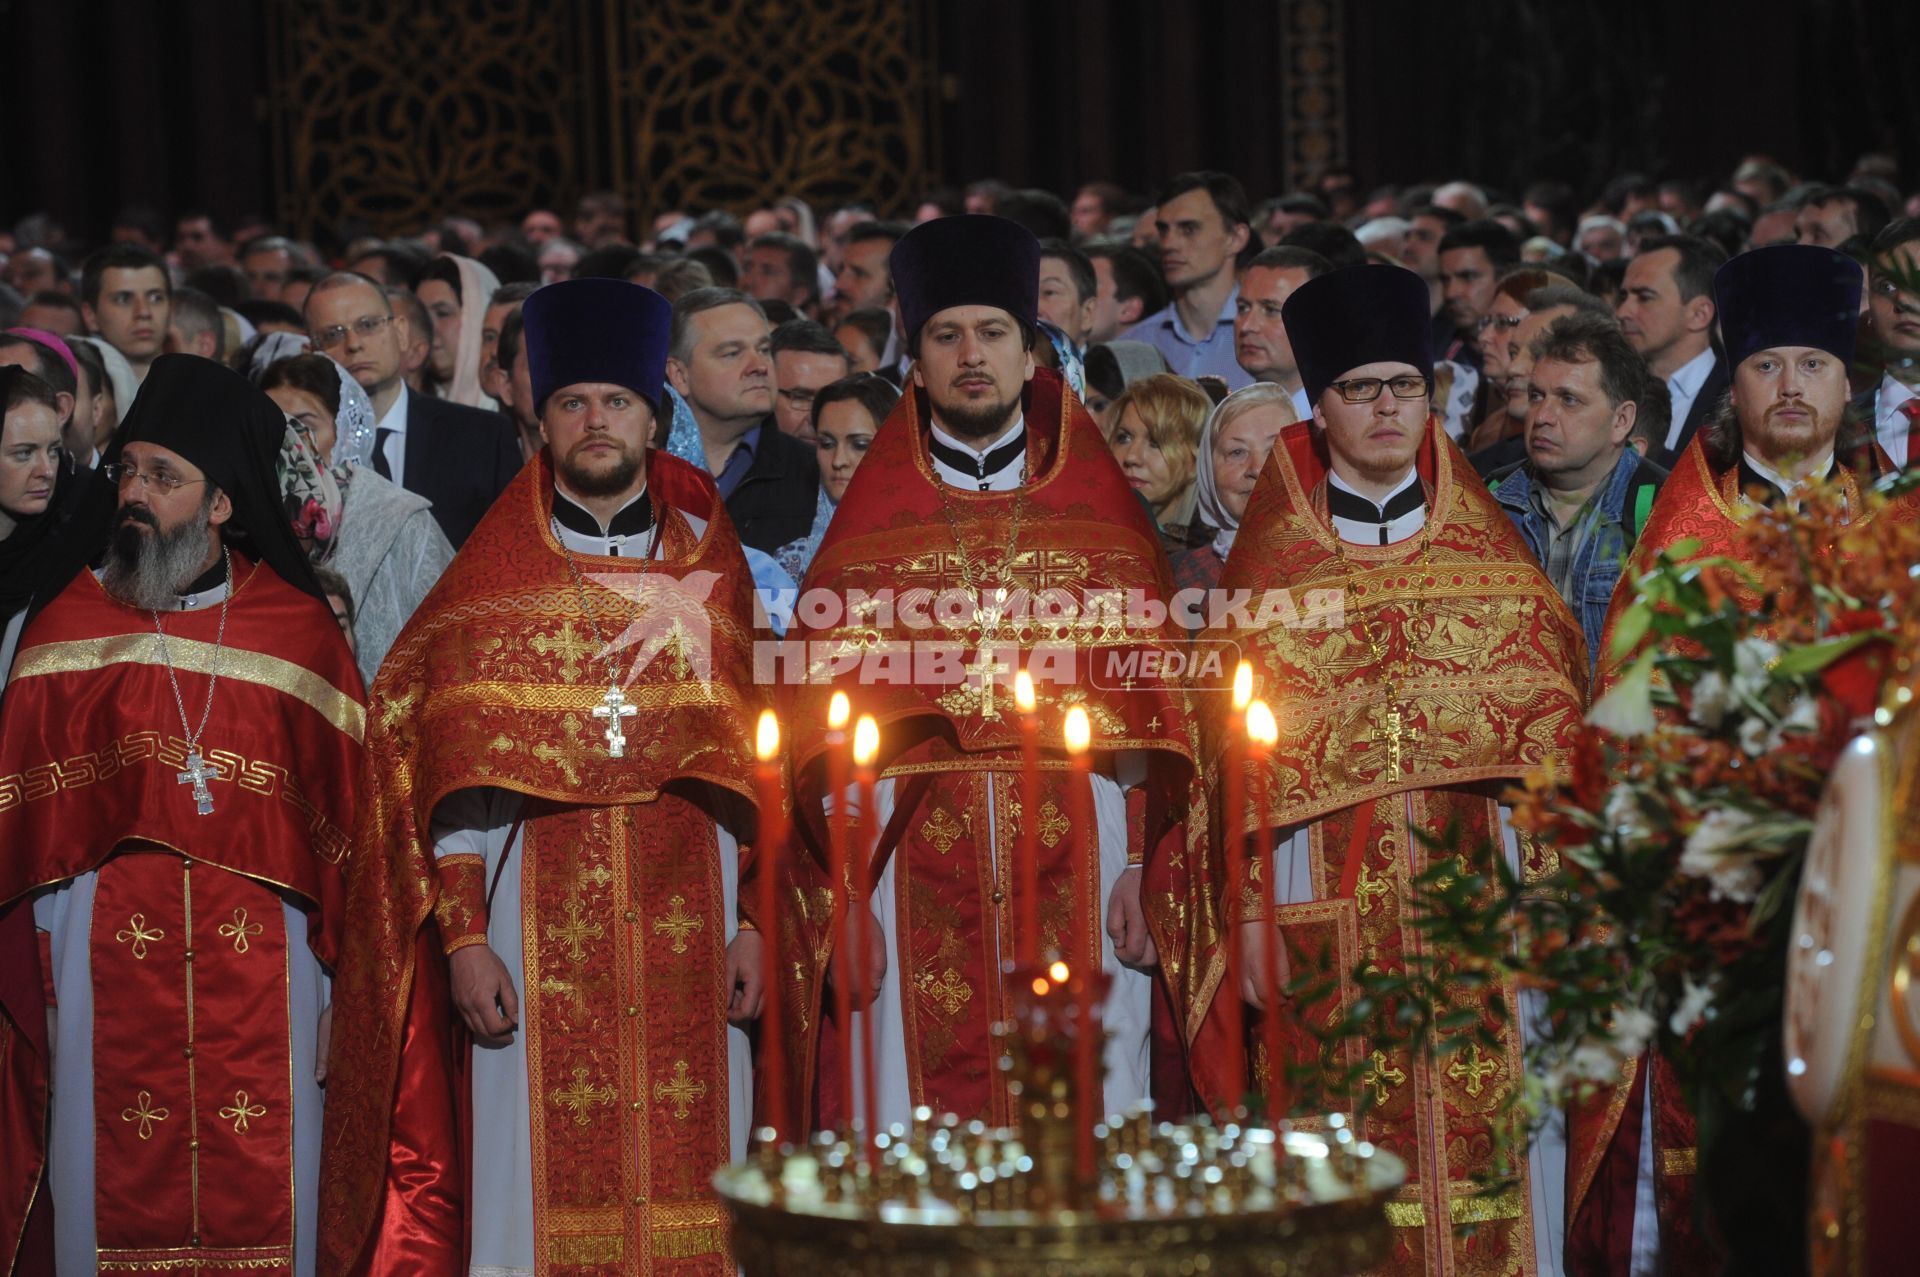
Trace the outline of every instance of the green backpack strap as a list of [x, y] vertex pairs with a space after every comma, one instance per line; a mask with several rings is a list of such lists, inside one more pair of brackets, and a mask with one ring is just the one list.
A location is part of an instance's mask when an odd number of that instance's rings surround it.
[[1656, 495], [1656, 490], [1652, 484], [1642, 484], [1635, 493], [1633, 528], [1634, 536], [1637, 540], [1647, 521]]

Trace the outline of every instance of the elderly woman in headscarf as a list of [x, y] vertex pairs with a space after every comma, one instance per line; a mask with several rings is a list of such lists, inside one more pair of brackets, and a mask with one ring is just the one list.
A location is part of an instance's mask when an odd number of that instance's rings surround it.
[[1177, 588], [1215, 589], [1246, 508], [1280, 430], [1298, 419], [1290, 393], [1275, 383], [1257, 383], [1229, 395], [1212, 409], [1202, 430], [1198, 450], [1197, 503], [1199, 520], [1213, 529], [1213, 537], [1170, 556]]
[[453, 549], [431, 514], [431, 503], [362, 465], [375, 430], [372, 406], [361, 386], [334, 361], [318, 354], [298, 353], [275, 359], [273, 346], [262, 348], [267, 360], [254, 364], [259, 385], [289, 417], [289, 428], [281, 459], [282, 490], [289, 517], [314, 562], [334, 569], [348, 584], [353, 602], [353, 634], [357, 663], [369, 686], [401, 629], [453, 558]]
[[444, 400], [494, 411], [498, 404], [481, 386], [483, 317], [499, 282], [491, 270], [473, 259], [445, 253], [429, 263], [414, 291], [431, 318], [433, 329], [429, 368]]
[[1128, 483], [1148, 506], [1168, 555], [1211, 539], [1214, 529], [1197, 522], [1197, 461], [1200, 432], [1213, 404], [1205, 392], [1192, 381], [1170, 374], [1156, 374], [1130, 385], [1111, 407], [1113, 422], [1108, 438], [1109, 446]]

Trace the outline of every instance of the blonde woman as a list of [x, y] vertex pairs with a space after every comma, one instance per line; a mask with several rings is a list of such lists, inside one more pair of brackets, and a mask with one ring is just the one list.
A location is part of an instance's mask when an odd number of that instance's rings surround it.
[[1170, 374], [1157, 374], [1132, 383], [1112, 405], [1109, 445], [1128, 482], [1148, 506], [1169, 555], [1211, 540], [1215, 532], [1197, 518], [1197, 459], [1201, 429], [1213, 405], [1207, 394], [1192, 381]]
[[1298, 420], [1291, 394], [1277, 383], [1257, 383], [1232, 393], [1212, 410], [1201, 433], [1197, 487], [1198, 519], [1215, 531], [1210, 541], [1183, 549], [1171, 557], [1177, 588], [1215, 588], [1250, 498], [1281, 429]]

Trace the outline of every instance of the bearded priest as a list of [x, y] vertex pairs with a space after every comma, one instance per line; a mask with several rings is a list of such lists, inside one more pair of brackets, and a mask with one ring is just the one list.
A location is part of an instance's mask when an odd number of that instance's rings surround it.
[[[1301, 623], [1289, 608], [1276, 624], [1209, 631], [1240, 644], [1278, 721], [1279, 739], [1249, 792], [1258, 871], [1228, 883], [1226, 923], [1239, 936], [1240, 980], [1219, 990], [1194, 1058], [1203, 1093], [1219, 1104], [1228, 1089], [1224, 1062], [1248, 1047], [1227, 1035], [1247, 1023], [1251, 1044], [1278, 1039], [1281, 1059], [1255, 1044], [1245, 1075], [1285, 1103], [1288, 1066], [1310, 1071], [1322, 1063], [1316, 1032], [1357, 1001], [1356, 967], [1392, 973], [1421, 947], [1414, 883], [1453, 850], [1500, 847], [1516, 873], [1539, 875], [1541, 854], [1518, 840], [1497, 800], [1503, 789], [1551, 760], [1569, 756], [1581, 716], [1587, 658], [1579, 625], [1434, 415], [1427, 289], [1417, 275], [1397, 267], [1352, 266], [1304, 283], [1286, 302], [1284, 313], [1314, 417], [1282, 429], [1244, 517], [1219, 588], [1322, 604]], [[1395, 1242], [1382, 1274], [1482, 1271], [1532, 1275], [1561, 1273], [1563, 1133], [1545, 1129], [1517, 1157], [1517, 1186], [1493, 1197], [1480, 1193], [1474, 1177], [1492, 1170], [1502, 1098], [1525, 1083], [1522, 1025], [1488, 1007], [1483, 1024], [1497, 1046], [1438, 1056], [1397, 1042], [1347, 1038], [1336, 1049], [1369, 1101], [1357, 1134], [1403, 1158], [1409, 1179], [1387, 1208]], [[1309, 970], [1330, 982], [1330, 996], [1273, 1007], [1272, 990]], [[1306, 1114], [1357, 1107], [1338, 1069], [1332, 1086], [1292, 1098]], [[1208, 755], [1219, 767], [1230, 725], [1220, 697], [1212, 697]], [[1267, 976], [1269, 899], [1277, 905], [1277, 955], [1288, 967], [1276, 987]], [[1510, 982], [1479, 995], [1527, 1014], [1531, 1007]], [[1231, 997], [1252, 1004], [1243, 1018], [1224, 1004]], [[1271, 1038], [1261, 1016], [1281, 1017]]]
[[[742, 836], [752, 821], [750, 728], [760, 705], [751, 677], [751, 576], [710, 477], [647, 445], [660, 406], [671, 309], [657, 293], [622, 281], [584, 278], [536, 291], [523, 307], [525, 351], [545, 448], [504, 491], [396, 642], [377, 680], [369, 748], [376, 778], [348, 888], [353, 920], [340, 978], [340, 1032], [330, 1097], [322, 1272], [732, 1273], [712, 1173], [745, 1153], [750, 1107], [747, 1040], [736, 1024], [758, 1014], [761, 964], [758, 933], [740, 930]], [[449, 1050], [450, 1019], [463, 1037]]]
[[[51, 995], [52, 1093], [47, 1152], [58, 1272], [313, 1272], [329, 978], [341, 945], [342, 878], [362, 761], [363, 695], [353, 660], [282, 510], [275, 468], [287, 421], [272, 401], [237, 374], [200, 357], [170, 354], [155, 361], [103, 467], [119, 492], [103, 566], [70, 581], [24, 632], [0, 718], [0, 907], [29, 898]], [[10, 1128], [8, 1158], [42, 1133]]]

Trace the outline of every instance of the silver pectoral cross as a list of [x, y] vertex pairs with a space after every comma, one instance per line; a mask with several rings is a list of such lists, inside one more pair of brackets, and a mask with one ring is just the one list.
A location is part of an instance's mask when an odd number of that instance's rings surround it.
[[626, 741], [622, 728], [621, 720], [633, 716], [637, 713], [636, 707], [626, 703], [623, 688], [612, 686], [603, 699], [603, 703], [592, 710], [593, 717], [608, 720], [605, 735], [610, 757], [618, 759], [624, 756]]
[[212, 814], [214, 810], [213, 799], [207, 783], [207, 777], [218, 774], [217, 768], [211, 766], [202, 759], [197, 749], [190, 749], [186, 756], [186, 770], [176, 774], [176, 781], [180, 784], [191, 784], [197, 814], [203, 816]]

